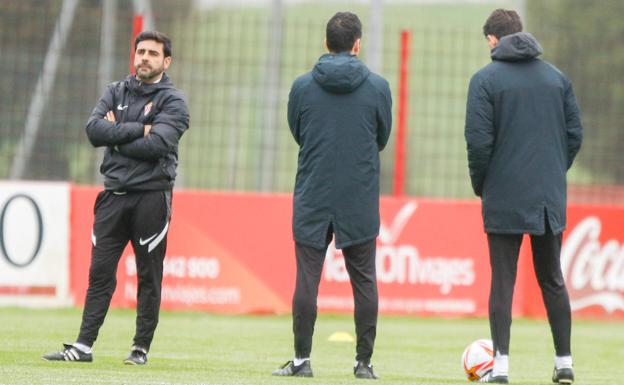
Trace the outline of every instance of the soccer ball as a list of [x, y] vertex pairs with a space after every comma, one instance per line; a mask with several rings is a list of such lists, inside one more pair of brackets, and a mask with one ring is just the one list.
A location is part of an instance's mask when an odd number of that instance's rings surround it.
[[467, 346], [462, 355], [462, 366], [466, 374], [469, 381], [477, 381], [489, 371], [493, 368], [494, 361], [493, 356], [493, 344], [491, 340], [487, 339], [480, 339], [473, 342]]

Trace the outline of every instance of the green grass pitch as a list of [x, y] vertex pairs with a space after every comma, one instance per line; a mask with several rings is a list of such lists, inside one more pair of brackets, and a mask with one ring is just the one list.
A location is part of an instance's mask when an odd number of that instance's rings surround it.
[[[43, 362], [39, 357], [44, 353], [59, 349], [62, 341], [74, 341], [79, 325], [81, 313], [79, 309], [41, 310], [0, 308], [0, 384], [308, 384], [357, 384], [352, 374], [355, 347], [353, 342], [328, 342], [328, 336], [337, 331], [353, 332], [352, 316], [346, 315], [321, 315], [317, 322], [312, 357], [315, 378], [307, 379], [271, 377], [270, 372], [292, 356], [291, 316], [225, 316], [194, 312], [163, 312], [146, 367], [124, 366], [122, 362], [129, 350], [134, 329], [134, 310], [110, 310], [94, 349], [94, 363]], [[460, 356], [466, 345], [473, 340], [488, 336], [488, 324], [486, 319], [450, 319], [382, 316], [379, 321], [377, 342], [373, 362], [382, 384], [468, 384], [460, 367]], [[577, 384], [621, 384], [624, 377], [624, 323], [575, 320], [573, 326], [573, 349]], [[517, 319], [513, 323], [510, 362], [510, 381], [515, 384], [549, 384], [554, 355], [548, 324], [542, 320]]]

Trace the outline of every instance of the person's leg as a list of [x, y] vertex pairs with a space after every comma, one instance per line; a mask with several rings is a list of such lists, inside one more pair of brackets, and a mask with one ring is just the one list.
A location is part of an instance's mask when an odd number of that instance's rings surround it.
[[545, 234], [541, 236], [531, 236], [531, 240], [534, 266], [538, 282], [540, 286], [550, 325], [553, 337], [557, 357], [571, 356], [571, 314], [570, 301], [563, 277], [560, 262], [560, 256], [562, 240], [562, 234], [554, 235], [548, 226]]
[[295, 242], [295, 250], [297, 269], [295, 290], [292, 301], [292, 311], [295, 358], [287, 363], [271, 373], [275, 376], [287, 376], [314, 377], [310, 363], [310, 357], [315, 323], [317, 316], [317, 305], [318, 289], [327, 248], [332, 238], [333, 231], [331, 224], [328, 229], [324, 248], [317, 248], [308, 246]]
[[137, 293], [137, 307], [136, 330], [134, 338], [134, 346], [142, 349], [147, 353], [152, 342], [159, 318], [163, 272], [163, 262], [165, 257], [169, 224], [171, 212], [171, 191], [150, 191], [137, 194], [132, 219], [132, 243], [136, 257], [137, 274], [138, 278]]
[[346, 267], [349, 274], [354, 298], [354, 317], [356, 329], [357, 342], [356, 349], [356, 360], [369, 364], [373, 351], [376, 333], [378, 310], [378, 294], [376, 278], [376, 267], [375, 263], [376, 251], [376, 240], [373, 239], [364, 243], [347, 247], [343, 249]]
[[87, 291], [80, 330], [77, 343], [91, 348], [97, 337], [99, 330], [103, 323], [109, 307], [116, 285], [116, 273], [119, 259], [129, 239], [129, 217], [125, 209], [127, 196], [123, 195], [116, 195], [111, 192], [103, 191], [97, 197], [94, 210], [95, 214], [92, 237], [92, 249], [91, 264], [89, 274], [89, 285]]
[[522, 234], [498, 234], [488, 233], [488, 237], [491, 271], [492, 275], [489, 299], [489, 317], [491, 333], [495, 353], [505, 356], [509, 355], [510, 329], [512, 320], [511, 313], [514, 288], [517, 272], [517, 264], [519, 251], [522, 240]]
[[317, 315], [317, 303], [318, 289], [327, 248], [319, 249], [296, 243], [295, 250], [297, 266], [296, 285], [292, 303], [295, 357], [301, 359], [310, 357], [314, 327]]

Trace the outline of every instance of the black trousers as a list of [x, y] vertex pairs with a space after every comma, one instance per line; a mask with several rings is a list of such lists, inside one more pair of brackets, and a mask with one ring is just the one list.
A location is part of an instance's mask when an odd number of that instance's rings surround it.
[[[534, 267], [546, 309], [557, 356], [565, 356], [571, 354], [570, 342], [571, 338], [571, 312], [569, 298], [561, 270], [560, 257], [562, 238], [561, 234], [553, 235], [547, 223], [546, 233], [542, 235], [530, 235]], [[523, 234], [496, 234], [488, 233], [492, 277], [489, 301], [489, 317], [491, 334], [495, 350], [504, 355], [509, 354], [510, 331], [512, 321], [511, 314], [513, 293], [517, 272], [517, 262]]]
[[[376, 334], [378, 307], [378, 293], [377, 289], [375, 260], [376, 252], [376, 241], [374, 239], [360, 244], [347, 247], [343, 249], [347, 271], [349, 275], [354, 297], [354, 316], [357, 342], [356, 347], [356, 360], [368, 363], [372, 356]], [[297, 358], [305, 358], [310, 357], [314, 327], [317, 316], [317, 303], [318, 289], [327, 248], [331, 240], [331, 229], [325, 246], [322, 250], [296, 243], [295, 248], [297, 264], [296, 286], [292, 305], [295, 354]]]
[[120, 195], [107, 191], [102, 191], [97, 197], [94, 209], [95, 217], [92, 238], [92, 252], [88, 287], [80, 330], [77, 342], [92, 346], [105, 319], [116, 284], [117, 267], [122, 253], [127, 244], [131, 242], [135, 253], [138, 281], [136, 331], [133, 344], [149, 350], [159, 318], [163, 265], [166, 248], [168, 227], [171, 214], [171, 191], [158, 191], [130, 192]]

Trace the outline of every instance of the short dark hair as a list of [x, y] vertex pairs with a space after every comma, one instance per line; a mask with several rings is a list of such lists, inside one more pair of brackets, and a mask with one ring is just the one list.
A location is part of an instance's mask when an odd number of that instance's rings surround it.
[[357, 39], [360, 39], [362, 35], [362, 25], [360, 20], [356, 14], [349, 12], [338, 12], [328, 21], [326, 29], [326, 41], [327, 47], [331, 52], [338, 53], [347, 51], [351, 51]]
[[483, 27], [483, 33], [485, 36], [492, 35], [499, 39], [504, 36], [516, 33], [521, 32], [523, 28], [521, 19], [517, 12], [513, 10], [495, 9], [491, 14], [486, 21], [485, 25]]
[[164, 57], [168, 57], [172, 56], [172, 46], [170, 38], [163, 33], [158, 31], [144, 31], [138, 34], [135, 40], [135, 50], [140, 42], [147, 40], [155, 40], [155, 41], [163, 44], [163, 49]]

